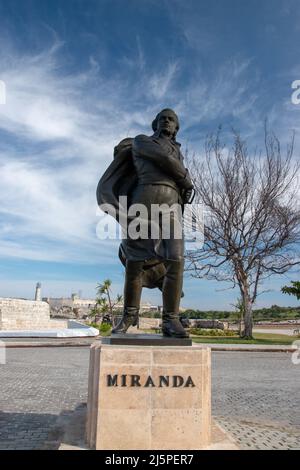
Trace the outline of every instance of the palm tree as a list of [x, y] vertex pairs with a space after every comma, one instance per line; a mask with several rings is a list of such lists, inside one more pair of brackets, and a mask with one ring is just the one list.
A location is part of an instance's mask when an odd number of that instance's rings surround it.
[[121, 302], [123, 297], [118, 294], [114, 303], [112, 300], [112, 294], [111, 287], [112, 281], [109, 279], [105, 279], [102, 283], [98, 283], [96, 289], [96, 305], [93, 310], [95, 310], [103, 316], [104, 314], [109, 313], [112, 321], [112, 325], [115, 326], [115, 317], [114, 308], [117, 304]]

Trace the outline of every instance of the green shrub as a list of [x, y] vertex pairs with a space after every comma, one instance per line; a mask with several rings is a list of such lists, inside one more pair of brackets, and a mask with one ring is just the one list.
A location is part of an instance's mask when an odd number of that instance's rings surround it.
[[88, 323], [88, 325], [95, 328], [99, 330], [100, 334], [103, 336], [107, 336], [110, 334], [112, 326], [108, 323], [102, 322], [104, 323], [98, 324], [100, 323], [90, 322], [92, 323]]
[[111, 324], [105, 323], [101, 323], [99, 330], [101, 335], [105, 335], [104, 336], [109, 334], [110, 332], [112, 327]]

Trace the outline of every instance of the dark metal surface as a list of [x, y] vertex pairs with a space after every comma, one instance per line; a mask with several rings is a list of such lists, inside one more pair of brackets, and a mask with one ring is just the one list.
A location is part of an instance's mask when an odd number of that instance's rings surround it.
[[[176, 113], [167, 107], [157, 115], [152, 124], [153, 136], [139, 135], [133, 139], [127, 138], [120, 142], [115, 149], [114, 160], [102, 177], [97, 187], [97, 200], [99, 205], [106, 203], [104, 211], [108, 212], [107, 203], [114, 208], [112, 214], [121, 225], [124, 217], [118, 217], [125, 212], [125, 220], [129, 221], [129, 216], [120, 199], [120, 195], [129, 197], [129, 205], [142, 204], [146, 214], [139, 222], [140, 227], [142, 219], [145, 233], [140, 229], [143, 236], [133, 236], [127, 228], [124, 233], [119, 255], [125, 267], [124, 302], [123, 317], [113, 330], [114, 334], [124, 334], [130, 326], [135, 326], [139, 314], [141, 297], [143, 287], [158, 288], [162, 291], [163, 312], [162, 317], [162, 330], [165, 336], [172, 337], [176, 342], [180, 338], [184, 339], [188, 336], [179, 320], [179, 309], [182, 292], [184, 265], [184, 244], [182, 220], [184, 204], [190, 202], [193, 186], [188, 170], [184, 165], [184, 159], [180, 149], [180, 145], [176, 140], [176, 135], [179, 128], [179, 121]], [[152, 207], [164, 205], [164, 214], [159, 217], [152, 215]], [[153, 236], [152, 231], [153, 224], [157, 229], [157, 233]], [[169, 229], [166, 233], [163, 229], [167, 223]], [[140, 338], [135, 340], [142, 344]], [[166, 215], [170, 216], [165, 223]], [[177, 235], [181, 230], [181, 238]]]
[[189, 338], [184, 338], [164, 337], [160, 335], [156, 335], [146, 334], [145, 335], [139, 334], [114, 334], [114, 335], [102, 338], [102, 344], [119, 345], [129, 345], [136, 346], [134, 345], [143, 346], [192, 346], [192, 340]]

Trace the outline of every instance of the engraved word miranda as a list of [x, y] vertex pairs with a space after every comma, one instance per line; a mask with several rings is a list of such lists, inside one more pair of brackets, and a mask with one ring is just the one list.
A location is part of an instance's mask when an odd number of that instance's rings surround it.
[[186, 379], [181, 376], [177, 375], [171, 376], [160, 376], [154, 380], [150, 375], [142, 381], [140, 375], [131, 375], [123, 374], [119, 376], [118, 374], [114, 375], [108, 374], [107, 377], [107, 386], [112, 387], [110, 386], [131, 387], [171, 387], [175, 388], [180, 387], [196, 387], [190, 375]]

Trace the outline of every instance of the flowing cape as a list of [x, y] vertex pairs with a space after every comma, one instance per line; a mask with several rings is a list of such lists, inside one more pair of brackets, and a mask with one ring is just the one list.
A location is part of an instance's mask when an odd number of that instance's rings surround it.
[[115, 209], [116, 219], [119, 223], [122, 219], [121, 215], [122, 208], [120, 205], [119, 200], [120, 196], [125, 196], [129, 199], [131, 192], [137, 183], [137, 176], [132, 159], [132, 138], [126, 138], [117, 145], [114, 150], [114, 159], [101, 178], [98, 184], [96, 194], [98, 205], [109, 204]]

